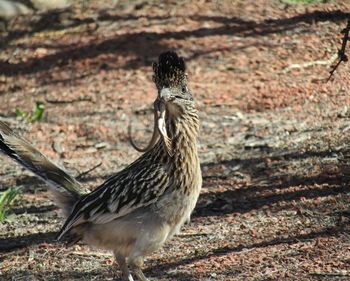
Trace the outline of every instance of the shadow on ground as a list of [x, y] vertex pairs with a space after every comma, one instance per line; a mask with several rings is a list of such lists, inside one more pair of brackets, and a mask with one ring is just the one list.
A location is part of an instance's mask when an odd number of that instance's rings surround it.
[[56, 232], [49, 232], [45, 233], [38, 233], [21, 236], [18, 237], [0, 238], [0, 253], [3, 252], [8, 252], [22, 248], [25, 248], [30, 246], [33, 245], [44, 243], [53, 243], [57, 234]]
[[[131, 32], [116, 37], [98, 41], [94, 41], [85, 45], [78, 44], [68, 45], [62, 45], [57, 53], [46, 55], [42, 57], [30, 59], [24, 62], [14, 63], [10, 63], [4, 60], [0, 61], [0, 75], [13, 76], [36, 73], [49, 70], [56, 67], [61, 67], [75, 61], [90, 58], [94, 58], [102, 54], [117, 54], [120, 56], [126, 56], [131, 55], [136, 58], [129, 61], [121, 67], [126, 68], [138, 68], [145, 65], [149, 65], [157, 56], [161, 52], [170, 48], [162, 39], [169, 39], [184, 40], [190, 38], [198, 38], [217, 35], [227, 35], [249, 37], [264, 36], [273, 33], [279, 33], [297, 28], [301, 23], [306, 24], [328, 21], [338, 22], [349, 18], [349, 13], [338, 11], [325, 12], [323, 11], [316, 11], [287, 18], [265, 20], [261, 22], [248, 21], [235, 17], [231, 18], [215, 16], [192, 16], [193, 20], [202, 22], [213, 21], [221, 24], [221, 26], [213, 28], [208, 28], [204, 27], [193, 30], [156, 32]], [[68, 9], [65, 11], [69, 16], [66, 24], [62, 24], [61, 14], [56, 11], [44, 14], [33, 22], [27, 24], [31, 27], [29, 31], [12, 30], [2, 40], [1, 48], [6, 48], [6, 45], [15, 39], [38, 32], [53, 30], [60, 30], [86, 24], [108, 21], [114, 22], [127, 20], [136, 21], [140, 18], [146, 18], [150, 23], [153, 20], [169, 20], [169, 17], [151, 17], [127, 15], [128, 16], [118, 16], [110, 15], [104, 11], [101, 11], [97, 19], [88, 18], [84, 19], [79, 19], [74, 17]], [[105, 69], [112, 69], [116, 67], [108, 64], [104, 64], [100, 66]], [[202, 53], [193, 53], [187, 60], [193, 59]], [[48, 48], [50, 46], [44, 45], [40, 46], [36, 44], [35, 48], [42, 47]], [[235, 46], [230, 46], [229, 50], [235, 49]]]
[[[280, 167], [289, 167], [294, 160], [304, 160], [310, 158], [318, 158], [321, 160], [334, 155], [332, 151], [310, 152], [299, 153], [293, 152], [285, 152], [276, 151], [270, 152], [269, 159], [273, 159], [274, 165], [270, 166], [260, 165], [266, 162], [266, 155], [259, 157], [247, 159], [234, 159], [217, 163], [212, 163], [204, 164], [202, 167], [208, 171], [204, 175], [204, 186], [208, 185], [208, 180], [214, 180], [214, 184], [222, 185], [228, 180], [232, 180], [236, 175], [223, 175], [219, 173], [211, 173], [210, 170], [223, 165], [228, 168], [238, 166], [240, 174], [249, 174], [253, 179], [253, 183], [241, 188], [233, 188], [222, 192], [209, 192], [201, 195], [196, 209], [194, 213], [194, 217], [200, 217], [213, 215], [218, 216], [230, 213], [243, 213], [266, 206], [269, 208], [273, 205], [280, 202], [290, 202], [304, 198], [313, 198], [348, 193], [348, 184], [349, 178], [344, 175], [350, 167], [338, 165], [338, 174], [333, 175], [321, 174], [309, 177], [304, 177], [296, 176], [285, 173], [274, 176], [274, 171], [281, 171]], [[41, 233], [25, 236], [0, 239], [0, 251], [4, 252], [29, 246], [35, 244], [54, 241], [55, 233], [51, 232], [47, 233]], [[293, 241], [313, 238], [317, 236], [336, 235], [341, 229], [335, 228], [333, 229], [326, 229], [321, 232], [265, 242], [261, 244], [247, 245], [243, 245], [230, 249], [218, 249], [214, 254], [224, 254], [226, 250], [233, 252], [251, 248], [268, 246], [277, 243], [293, 243]], [[57, 208], [52, 205], [38, 208], [31, 206], [14, 210], [16, 214], [27, 213], [39, 213], [48, 212]], [[297, 190], [280, 193], [280, 190], [287, 189], [292, 186], [302, 186], [303, 188]], [[350, 152], [344, 149], [343, 154], [347, 155]], [[308, 169], [300, 165], [301, 170]], [[265, 191], [269, 191], [267, 195], [263, 195]]]
[[[348, 187], [350, 179], [350, 162], [341, 161], [342, 155], [349, 155], [349, 150], [338, 151], [339, 156], [335, 156], [334, 152], [328, 150], [315, 152], [313, 151], [302, 152], [270, 151], [257, 157], [245, 159], [236, 159], [201, 165], [205, 171], [203, 177], [204, 181], [203, 186], [208, 188], [209, 191], [201, 196], [195, 212], [194, 216], [199, 216], [222, 215], [230, 213], [244, 213], [264, 207], [268, 206], [277, 205], [280, 203], [290, 203], [302, 199], [308, 199], [348, 193]], [[216, 168], [223, 166], [228, 170], [233, 170], [233, 172], [223, 175], [221, 170], [215, 173]], [[220, 192], [215, 191], [215, 187], [220, 186], [227, 186], [227, 190]], [[323, 164], [325, 158], [333, 159], [331, 164]], [[319, 166], [320, 170], [316, 173], [312, 170], [314, 166]], [[213, 187], [214, 191], [209, 190]]]
[[[278, 238], [257, 243], [243, 245], [239, 245], [232, 247], [224, 247], [211, 250], [205, 253], [201, 253], [179, 260], [175, 262], [159, 264], [157, 266], [157, 271], [154, 271], [152, 267], [145, 270], [148, 276], [155, 277], [164, 277], [164, 273], [177, 267], [193, 263], [200, 260], [207, 259], [214, 256], [221, 256], [230, 253], [239, 253], [259, 248], [263, 248], [283, 244], [291, 244], [309, 241], [315, 239], [323, 237], [337, 237], [342, 233], [346, 233], [345, 225], [339, 225], [332, 228], [328, 228], [315, 232], [310, 233]], [[41, 243], [49, 243], [53, 241], [56, 233], [52, 232], [45, 233], [33, 234], [25, 236], [12, 238], [0, 239], [0, 252], [7, 252], [18, 249]], [[97, 276], [105, 273], [102, 272], [88, 272], [72, 271], [70, 272], [51, 272], [50, 276], [58, 276], [62, 277], [62, 275], [77, 278]], [[195, 277], [188, 273], [178, 272], [174, 274], [174, 278], [178, 278], [178, 280], [199, 280]], [[21, 271], [15, 272], [14, 271], [10, 274], [21, 275]]]
[[[248, 245], [240, 245], [233, 247], [228, 247], [218, 248], [202, 254], [197, 254], [191, 257], [176, 261], [176, 262], [162, 264], [156, 269], [160, 272], [169, 270], [176, 267], [188, 264], [191, 264], [197, 261], [207, 259], [214, 256], [220, 256], [225, 255], [229, 253], [236, 253], [243, 252], [259, 248], [263, 248], [283, 244], [291, 244], [309, 241], [315, 239], [323, 237], [336, 237], [340, 234], [349, 231], [344, 229], [345, 225], [341, 225], [333, 228], [328, 228], [317, 232], [313, 232], [306, 234], [302, 234], [294, 236], [289, 236], [285, 238], [278, 238], [264, 241], [260, 243], [255, 243]], [[152, 276], [152, 269], [150, 267], [146, 272]], [[153, 277], [159, 277], [162, 275], [158, 274]]]

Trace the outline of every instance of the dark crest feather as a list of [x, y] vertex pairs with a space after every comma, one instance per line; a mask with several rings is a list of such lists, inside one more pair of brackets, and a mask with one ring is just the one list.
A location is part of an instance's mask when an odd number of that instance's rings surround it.
[[153, 64], [154, 76], [154, 80], [158, 88], [165, 87], [180, 85], [186, 82], [186, 66], [184, 61], [182, 57], [179, 57], [176, 52], [170, 51], [162, 53], [159, 57], [158, 62]]

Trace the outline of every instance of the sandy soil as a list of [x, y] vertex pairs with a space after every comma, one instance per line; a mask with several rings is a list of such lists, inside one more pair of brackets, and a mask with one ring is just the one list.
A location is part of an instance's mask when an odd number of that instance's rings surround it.
[[[165, 1], [162, 5], [155, 1], [117, 1], [113, 4], [108, 1], [90, 1], [87, 6], [76, 5], [66, 10], [41, 13], [16, 19], [10, 22], [8, 32], [0, 33], [0, 117], [31, 141], [43, 152], [76, 176], [96, 165], [102, 165], [79, 179], [91, 190], [107, 177], [125, 166], [139, 155], [128, 143], [127, 126], [132, 121], [138, 143], [147, 143], [151, 133], [151, 105], [156, 93], [152, 80], [151, 64], [163, 50], [176, 49], [188, 62], [190, 86], [197, 99], [201, 120], [200, 154], [203, 172], [203, 189], [191, 223], [183, 228], [182, 234], [169, 241], [164, 248], [147, 259], [145, 272], [153, 280], [350, 280], [349, 194], [350, 166], [350, 123], [349, 64], [342, 64], [331, 80], [326, 83], [330, 68], [330, 60], [340, 46], [341, 30], [345, 27], [350, 5], [348, 1], [327, 1], [314, 4], [287, 4], [293, 1], [236, 0], [232, 1]], [[0, 224], [0, 280], [112, 280], [119, 277], [111, 254], [79, 245], [69, 248], [55, 241], [55, 234], [62, 224], [58, 209], [50, 201], [44, 184], [3, 156], [0, 160], [0, 191], [15, 186], [23, 187], [22, 194], [14, 204], [12, 216]], [[16, 119], [15, 108], [30, 112], [37, 100], [45, 103], [45, 116], [40, 122], [29, 124]]]

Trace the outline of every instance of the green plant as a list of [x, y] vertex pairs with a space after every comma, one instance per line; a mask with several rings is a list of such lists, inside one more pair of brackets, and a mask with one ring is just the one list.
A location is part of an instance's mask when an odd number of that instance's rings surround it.
[[16, 116], [22, 118], [22, 119], [32, 123], [38, 121], [39, 121], [42, 119], [45, 108], [43, 103], [41, 102], [36, 102], [36, 104], [32, 111], [32, 113], [28, 113], [19, 108], [16, 108]]
[[20, 187], [16, 187], [14, 188], [10, 188], [3, 192], [0, 197], [0, 221], [1, 221], [5, 220], [9, 213], [9, 209], [14, 200], [19, 193], [20, 193], [21, 189]]

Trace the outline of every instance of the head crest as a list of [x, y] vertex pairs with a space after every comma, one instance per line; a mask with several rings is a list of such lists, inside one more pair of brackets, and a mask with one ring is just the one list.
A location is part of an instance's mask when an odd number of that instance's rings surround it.
[[179, 57], [176, 53], [172, 51], [167, 52], [163, 53], [159, 56], [158, 63], [153, 63], [154, 77], [154, 81], [158, 88], [165, 87], [180, 85], [186, 82], [186, 67], [183, 58]]

